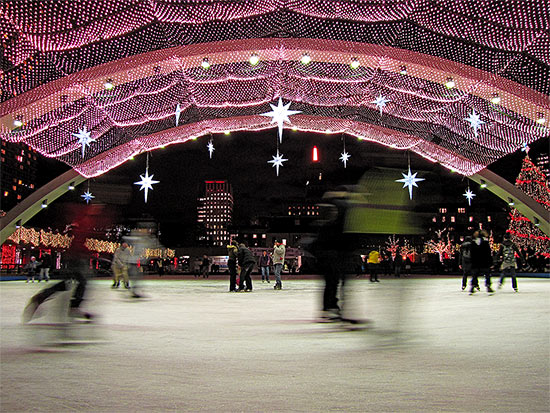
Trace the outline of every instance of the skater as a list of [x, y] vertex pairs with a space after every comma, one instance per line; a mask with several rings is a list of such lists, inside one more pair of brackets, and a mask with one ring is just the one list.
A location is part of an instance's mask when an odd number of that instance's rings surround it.
[[378, 275], [380, 263], [380, 255], [378, 251], [376, 250], [372, 250], [369, 254], [367, 264], [368, 262], [368, 266], [370, 274], [370, 282], [379, 282]]
[[259, 264], [261, 271], [262, 279], [262, 283], [265, 282], [270, 283], [269, 276], [269, 270], [271, 262], [271, 257], [266, 253], [268, 252], [264, 250], [259, 260]]
[[119, 288], [121, 277], [124, 281], [124, 285], [126, 289], [130, 288], [129, 282], [128, 267], [130, 260], [131, 251], [127, 242], [123, 241], [119, 248], [116, 249], [113, 258], [113, 262], [112, 266], [114, 277], [114, 282], [111, 288]]
[[[472, 276], [473, 281], [472, 264], [471, 256], [472, 240], [472, 236], [466, 236], [465, 241], [461, 244], [460, 249], [459, 266], [462, 270], [463, 274], [462, 281], [462, 290], [464, 291], [467, 286], [467, 281], [469, 276]], [[474, 283], [474, 287], [479, 290], [479, 285], [476, 283]]]
[[26, 282], [27, 284], [31, 278], [33, 284], [35, 280], [36, 271], [38, 267], [41, 263], [37, 261], [35, 256], [31, 256], [29, 262], [25, 265], [26, 275]]
[[255, 264], [255, 260], [253, 254], [248, 248], [245, 243], [240, 243], [238, 251], [238, 263], [241, 268], [240, 275], [239, 287], [239, 291], [244, 291], [248, 292], [252, 291], [252, 281], [250, 275], [252, 271]]
[[209, 271], [210, 261], [207, 255], [203, 255], [203, 256], [200, 268], [200, 272], [203, 278], [208, 278], [209, 276]]
[[499, 290], [503, 285], [505, 276], [510, 276], [512, 280], [512, 287], [516, 293], [518, 290], [516, 275], [516, 270], [518, 267], [516, 260], [516, 254], [523, 260], [522, 254], [517, 246], [511, 240], [510, 233], [505, 233], [503, 242], [500, 247], [499, 252], [499, 256], [502, 261], [500, 268], [501, 272], [501, 277], [499, 283]]
[[228, 246], [227, 244], [228, 259], [227, 263], [229, 272], [230, 279], [229, 286], [229, 292], [236, 292], [237, 290], [236, 282], [237, 272], [237, 259], [238, 247], [236, 241], [232, 241]]
[[91, 272], [90, 265], [90, 253], [86, 246], [86, 239], [93, 237], [92, 230], [93, 226], [101, 226], [99, 220], [108, 219], [102, 205], [91, 205], [87, 207], [85, 214], [80, 214], [79, 219], [71, 224], [69, 227], [73, 235], [73, 239], [69, 248], [66, 252], [66, 268], [61, 271], [59, 275], [61, 280], [49, 287], [44, 289], [32, 297], [29, 301], [23, 312], [22, 321], [26, 323], [32, 320], [37, 309], [42, 303], [49, 299], [53, 298], [54, 294], [59, 292], [68, 291], [76, 284], [73, 292], [68, 311], [68, 315], [73, 319], [82, 319], [88, 321], [94, 319], [93, 315], [80, 309], [81, 304], [84, 300], [87, 286], [87, 279]]
[[283, 267], [285, 258], [285, 254], [286, 250], [285, 245], [275, 240], [272, 257], [273, 264], [274, 268], [274, 272], [276, 279], [276, 283], [274, 287], [275, 290], [281, 290], [282, 288], [281, 274]]
[[397, 248], [396, 251], [395, 256], [393, 261], [394, 277], [399, 278], [400, 278], [401, 274], [401, 271], [403, 263], [403, 259], [402, 257], [400, 248]]
[[46, 282], [50, 280], [49, 273], [50, 269], [52, 265], [52, 259], [51, 255], [46, 252], [44, 252], [41, 257], [41, 262], [39, 278], [39, 283], [43, 278]]
[[472, 269], [473, 273], [471, 284], [470, 295], [474, 294], [479, 281], [480, 276], [485, 276], [485, 283], [487, 291], [490, 294], [494, 293], [491, 287], [491, 274], [490, 274], [492, 263], [492, 256], [488, 238], [488, 233], [484, 230], [474, 232], [471, 250]]

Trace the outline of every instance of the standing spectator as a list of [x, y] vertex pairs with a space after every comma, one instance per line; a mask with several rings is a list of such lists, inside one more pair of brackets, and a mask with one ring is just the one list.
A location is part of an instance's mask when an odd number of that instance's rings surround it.
[[491, 287], [491, 283], [490, 272], [492, 264], [492, 256], [488, 238], [488, 233], [484, 230], [476, 231], [474, 233], [471, 251], [472, 269], [473, 273], [470, 292], [471, 295], [475, 293], [475, 288], [478, 283], [478, 279], [481, 275], [485, 277], [485, 283], [487, 290], [490, 294], [494, 292]]
[[200, 268], [200, 273], [201, 273], [203, 278], [208, 278], [209, 274], [209, 271], [210, 261], [207, 255], [203, 255], [203, 256]]
[[273, 263], [274, 267], [274, 271], [276, 279], [276, 283], [274, 287], [275, 290], [281, 290], [282, 288], [281, 274], [283, 267], [285, 258], [285, 254], [286, 250], [285, 245], [275, 240], [274, 248], [272, 256]]
[[378, 275], [378, 271], [380, 263], [380, 255], [378, 251], [376, 250], [372, 250], [369, 254], [368, 261], [367, 261], [370, 274], [370, 281], [373, 282], [379, 282]]
[[512, 241], [509, 233], [505, 233], [503, 242], [500, 247], [499, 251], [499, 255], [502, 261], [501, 267], [500, 268], [502, 272], [499, 284], [499, 288], [502, 288], [504, 282], [504, 278], [509, 275], [512, 279], [512, 286], [515, 292], [518, 292], [517, 282], [516, 275], [516, 270], [518, 267], [516, 260], [516, 252], [521, 259], [522, 257], [521, 253], [519, 249]]
[[[462, 290], [465, 290], [467, 286], [467, 280], [469, 276], [473, 277], [472, 272], [472, 262], [471, 258], [472, 240], [472, 236], [466, 236], [465, 241], [461, 244], [460, 249], [459, 267], [461, 268], [463, 273], [462, 282]], [[479, 290], [479, 285], [474, 283], [474, 287]]]
[[261, 257], [260, 256], [259, 264], [261, 271], [262, 278], [262, 282], [268, 281], [266, 282], [270, 284], [269, 275], [269, 270], [271, 263], [271, 257], [266, 253], [268, 252], [264, 250]]
[[255, 262], [254, 256], [244, 243], [241, 243], [239, 247], [237, 257], [238, 259], [238, 263], [241, 268], [239, 286], [239, 291], [243, 291], [243, 290], [248, 292], [252, 291], [252, 281], [250, 275], [253, 269]]
[[228, 261], [227, 263], [230, 277], [230, 281], [229, 290], [231, 292], [237, 291], [236, 285], [237, 265], [237, 257], [238, 249], [236, 241], [232, 241], [228, 246], [227, 244], [228, 257]]
[[37, 267], [41, 264], [37, 261], [35, 256], [31, 256], [29, 262], [25, 265], [26, 275], [26, 283], [28, 283], [30, 278], [31, 280], [32, 278], [32, 283], [34, 283]]
[[50, 269], [52, 265], [52, 259], [51, 255], [46, 252], [44, 252], [41, 257], [41, 264], [40, 268], [39, 283], [43, 278], [46, 282], [50, 280], [49, 273]]

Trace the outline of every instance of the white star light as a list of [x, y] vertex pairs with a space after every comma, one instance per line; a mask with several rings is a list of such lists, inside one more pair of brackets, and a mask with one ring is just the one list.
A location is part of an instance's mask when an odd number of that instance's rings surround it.
[[527, 155], [529, 152], [530, 148], [527, 143], [524, 142], [522, 145], [521, 151], [525, 152]]
[[277, 123], [278, 129], [279, 141], [282, 142], [283, 125], [285, 121], [286, 122], [290, 123], [289, 116], [303, 112], [299, 111], [289, 110], [291, 103], [290, 101], [287, 105], [283, 105], [282, 99], [279, 97], [278, 105], [277, 106], [270, 104], [272, 111], [260, 114], [261, 116], [272, 117], [271, 123]]
[[471, 126], [474, 130], [474, 134], [477, 139], [478, 134], [478, 130], [482, 125], [486, 123], [480, 119], [480, 115], [476, 114], [475, 110], [473, 108], [471, 113], [468, 118], [464, 118], [464, 120], [467, 120], [470, 124]]
[[152, 179], [154, 175], [148, 176], [148, 168], [146, 168], [146, 171], [145, 176], [141, 175], [140, 174], [141, 181], [136, 182], [133, 184], [140, 185], [141, 185], [140, 190], [140, 191], [144, 189], [145, 189], [144, 196], [145, 194], [145, 203], [147, 203], [148, 193], [149, 189], [153, 190], [152, 185], [155, 184], [159, 183], [161, 181], [156, 181]]
[[276, 168], [276, 173], [278, 177], [279, 175], [279, 167], [281, 167], [283, 166], [283, 162], [288, 161], [288, 159], [284, 159], [282, 154], [280, 155], [278, 150], [277, 149], [277, 154], [276, 156], [272, 156], [273, 160], [268, 161], [268, 163], [272, 163], [274, 168], [275, 166]]
[[175, 117], [176, 123], [175, 121], [176, 126], [178, 126], [181, 112], [181, 108], [179, 102], [176, 107], [175, 113]]
[[90, 142], [95, 142], [95, 139], [90, 137], [91, 133], [91, 132], [87, 131], [86, 126], [84, 126], [83, 129], [79, 129], [78, 133], [73, 133], [71, 134], [79, 139], [79, 144], [81, 144], [82, 148], [82, 157], [84, 157], [85, 152], [85, 148], [86, 146], [90, 146]]
[[347, 166], [347, 162], [349, 159], [351, 155], [349, 155], [344, 149], [344, 151], [341, 155], [339, 159], [344, 163], [344, 164], [345, 169]]
[[212, 158], [213, 151], [215, 150], [215, 149], [212, 141], [209, 141], [208, 145], [207, 146], [209, 152], [210, 158], [211, 160]]
[[382, 111], [386, 104], [392, 100], [387, 99], [380, 94], [375, 100], [370, 103], [372, 103], [376, 105], [379, 109], [380, 111], [380, 115], [382, 115]]
[[469, 187], [463, 196], [465, 196], [467, 199], [470, 206], [471, 206], [471, 202], [474, 196], [475, 197], [476, 195], [470, 189]]
[[85, 200], [87, 204], [94, 198], [96, 197], [94, 196], [89, 191], [89, 190], [82, 195], [80, 196]]
[[403, 172], [403, 179], [396, 180], [396, 182], [403, 182], [403, 188], [408, 187], [410, 199], [412, 200], [412, 194], [413, 186], [417, 187], [419, 186], [415, 183], [425, 180], [424, 178], [416, 178], [417, 173], [411, 174], [411, 171], [409, 166], [408, 173], [406, 176]]

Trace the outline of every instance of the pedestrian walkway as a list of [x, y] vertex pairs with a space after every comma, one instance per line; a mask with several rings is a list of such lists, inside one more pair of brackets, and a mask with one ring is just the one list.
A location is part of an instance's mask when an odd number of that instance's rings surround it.
[[[351, 332], [336, 324], [319, 324], [312, 322], [319, 312], [322, 284], [319, 280], [287, 280], [280, 292], [254, 278], [253, 293], [228, 293], [228, 280], [147, 280], [143, 282], [147, 300], [131, 300], [126, 290], [110, 290], [111, 280], [91, 281], [90, 296], [84, 308], [100, 315], [97, 326], [78, 326], [70, 334], [96, 344], [65, 346], [40, 346], [45, 339], [44, 329], [20, 325], [21, 313], [29, 297], [44, 286], [17, 281], [0, 283], [1, 411], [96, 412], [172, 412], [191, 411], [228, 412], [255, 411], [436, 412], [548, 412], [550, 368], [549, 280], [539, 279], [519, 279], [519, 293], [514, 293], [509, 283], [491, 297], [483, 291], [473, 296], [461, 291], [459, 278], [383, 280], [375, 285], [364, 279], [351, 280], [354, 315], [374, 320], [372, 328]], [[52, 322], [46, 307], [44, 316], [33, 323]]]

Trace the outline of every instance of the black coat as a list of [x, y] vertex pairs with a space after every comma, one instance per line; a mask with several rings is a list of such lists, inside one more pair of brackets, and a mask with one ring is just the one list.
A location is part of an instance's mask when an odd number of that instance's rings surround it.
[[473, 268], [479, 268], [484, 269], [491, 268], [493, 264], [491, 251], [489, 243], [487, 239], [481, 239], [479, 246], [475, 239], [471, 245], [471, 259]]

